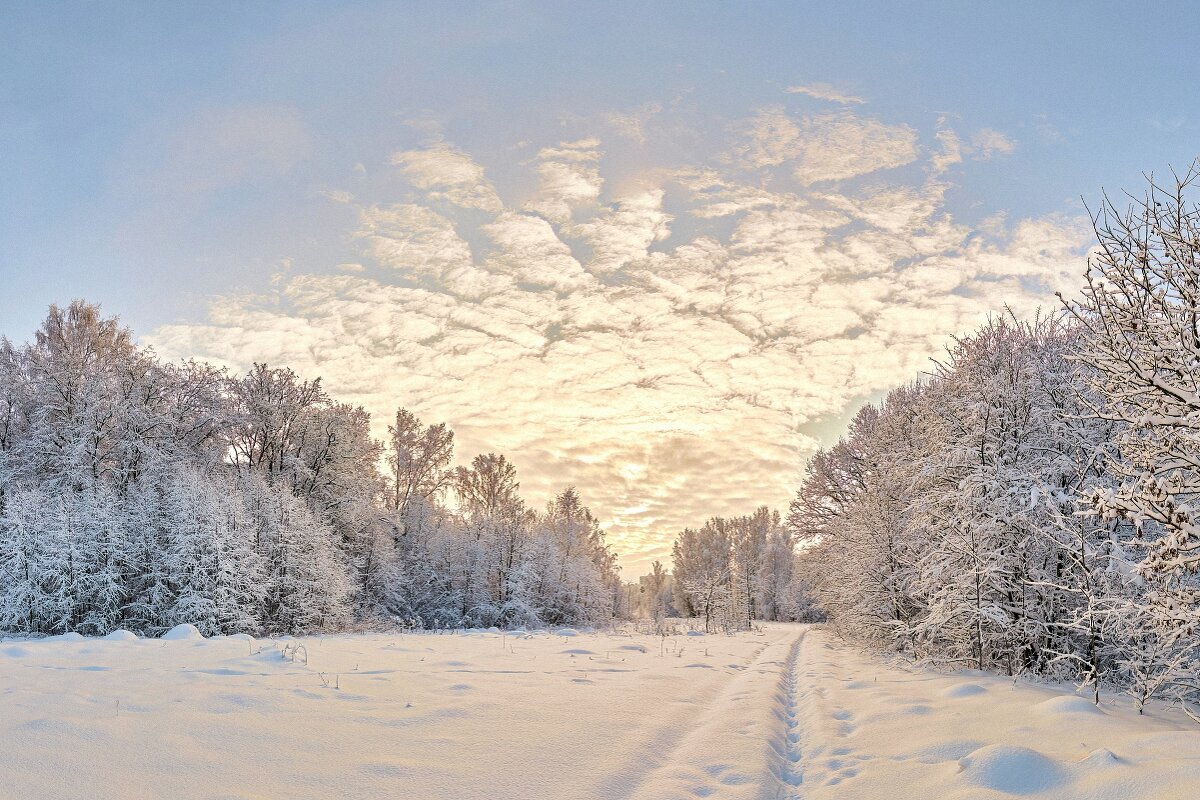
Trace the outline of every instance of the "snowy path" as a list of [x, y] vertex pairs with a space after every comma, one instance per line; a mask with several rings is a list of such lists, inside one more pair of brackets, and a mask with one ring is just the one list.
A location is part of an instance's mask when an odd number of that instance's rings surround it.
[[662, 766], [647, 775], [630, 797], [642, 800], [676, 797], [751, 798], [784, 797], [783, 787], [800, 783], [799, 750], [795, 710], [795, 679], [797, 656], [806, 631], [794, 629], [774, 630], [772, 636], [755, 655], [752, 661], [731, 678], [714, 698], [698, 703], [685, 726], [686, 733], [666, 757]]
[[803, 746], [799, 721], [799, 698], [801, 694], [798, 672], [798, 658], [803, 639], [803, 634], [795, 639], [790, 650], [787, 666], [782, 681], [785, 700], [783, 721], [784, 725], [784, 744], [781, 754], [784, 760], [778, 776], [785, 786], [792, 787], [791, 796], [798, 798], [803, 796], [800, 790], [804, 780], [803, 757]]
[[719, 800], [847, 800], [925, 798], [984, 800], [991, 798], [1169, 800], [1193, 798], [1200, 781], [1200, 727], [1171, 711], [1139, 718], [1118, 702], [1098, 709], [1059, 688], [1026, 685], [975, 673], [945, 675], [883, 663], [844, 646], [820, 629], [778, 625], [756, 634], [665, 638], [610, 634], [335, 636], [301, 640], [61, 641], [0, 642], [0, 798], [411, 798], [415, 800], [665, 800], [701, 797]]

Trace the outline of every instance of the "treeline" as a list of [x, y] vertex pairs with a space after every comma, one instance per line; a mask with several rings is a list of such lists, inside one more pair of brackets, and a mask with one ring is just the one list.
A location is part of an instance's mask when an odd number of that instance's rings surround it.
[[1088, 265], [1086, 290], [1060, 314], [1027, 322], [998, 317], [955, 343], [928, 376], [861, 410], [840, 442], [814, 456], [789, 512], [788, 525], [805, 542], [816, 593], [834, 626], [844, 634], [939, 663], [1071, 679], [1125, 687], [1142, 702], [1155, 695], [1189, 702], [1200, 698], [1200, 531], [1196, 505], [1200, 489], [1200, 211], [1184, 199], [1190, 175], [1165, 190], [1152, 184], [1146, 200], [1123, 212], [1106, 204], [1095, 220], [1099, 247]]
[[698, 529], [686, 529], [679, 534], [672, 547], [674, 600], [677, 610], [687, 616], [703, 617], [707, 629], [736, 630], [749, 628], [754, 620], [814, 621], [820, 614], [813, 606], [806, 581], [797, 573], [794, 534], [782, 521], [778, 512], [760, 506], [752, 515], [729, 518], [713, 517]]
[[241, 376], [200, 363], [165, 364], [95, 306], [77, 301], [66, 308], [53, 307], [33, 341], [21, 347], [0, 339], [0, 630], [24, 633], [103, 633], [119, 628], [154, 634], [180, 623], [194, 623], [205, 635], [243, 631], [306, 632], [384, 618], [422, 627], [600, 624], [614, 615], [621, 594], [615, 559], [597, 522], [570, 487], [538, 514], [522, 501], [514, 467], [502, 455], [479, 455], [466, 467], [452, 468], [454, 434], [444, 425], [427, 426], [401, 408], [384, 444], [371, 438], [368, 412], [331, 399], [317, 380], [303, 380], [290, 370], [259, 365]]

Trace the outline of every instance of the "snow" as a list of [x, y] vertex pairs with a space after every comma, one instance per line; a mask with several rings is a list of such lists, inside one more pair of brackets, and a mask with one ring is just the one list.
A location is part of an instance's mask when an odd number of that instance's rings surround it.
[[1035, 794], [1059, 786], [1068, 779], [1064, 768], [1052, 759], [1033, 749], [1010, 745], [989, 745], [976, 750], [958, 762], [963, 769], [965, 780], [974, 785], [1008, 794], [1023, 795]]
[[1167, 800], [1192, 797], [1200, 775], [1200, 725], [1155, 703], [1139, 718], [1124, 700], [1104, 695], [1099, 709], [1066, 687], [1033, 684], [976, 672], [938, 673], [860, 653], [819, 627], [768, 625], [761, 631], [703, 638], [579, 631], [565, 647], [561, 632], [364, 634], [298, 638], [202, 637], [190, 630], [171, 631], [189, 647], [151, 639], [48, 639], [5, 642], [0, 659], [0, 798], [401, 797], [442, 799], [669, 800], [673, 798], [851, 800], [900, 797]]
[[1061, 714], [1086, 714], [1093, 715], [1102, 713], [1095, 703], [1089, 699], [1077, 696], [1058, 696], [1034, 705], [1034, 709], [1040, 713]]
[[189, 624], [181, 624], [172, 628], [163, 634], [160, 638], [167, 641], [190, 640], [199, 640], [204, 638], [196, 626]]

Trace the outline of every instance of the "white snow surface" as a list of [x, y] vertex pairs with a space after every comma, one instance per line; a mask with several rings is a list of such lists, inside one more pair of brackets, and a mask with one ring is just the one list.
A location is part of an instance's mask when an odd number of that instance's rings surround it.
[[861, 654], [818, 627], [768, 625], [762, 632], [698, 638], [596, 632], [349, 635], [254, 640], [248, 637], [9, 640], [0, 647], [0, 798], [412, 798], [444, 800], [669, 800], [673, 798], [896, 800], [900, 798], [1162, 800], [1193, 798], [1200, 783], [1200, 727], [1178, 712], [1155, 707], [1139, 718], [1122, 699], [1105, 697], [1099, 709], [1066, 688], [1030, 684], [974, 672], [941, 674]]
[[161, 639], [168, 641], [193, 640], [204, 639], [198, 628], [190, 624], [181, 624], [174, 627], [162, 634]]

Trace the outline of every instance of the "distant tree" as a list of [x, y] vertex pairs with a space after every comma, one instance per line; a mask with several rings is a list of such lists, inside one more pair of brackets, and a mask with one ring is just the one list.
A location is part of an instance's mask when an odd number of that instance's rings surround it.
[[665, 568], [660, 561], [656, 560], [652, 564], [652, 570], [644, 584], [644, 588], [646, 596], [645, 603], [650, 617], [654, 625], [656, 632], [661, 632], [664, 628], [669, 601], [667, 595], [670, 588], [670, 574]]

